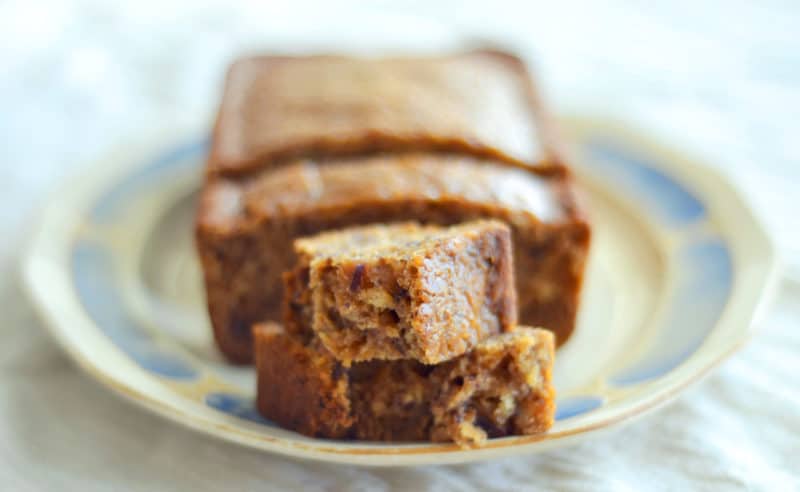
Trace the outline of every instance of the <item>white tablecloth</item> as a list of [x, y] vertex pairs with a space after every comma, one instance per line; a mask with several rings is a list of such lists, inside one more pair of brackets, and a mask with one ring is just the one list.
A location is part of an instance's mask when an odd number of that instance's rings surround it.
[[475, 465], [388, 470], [305, 463], [251, 451], [192, 433], [127, 404], [78, 371], [47, 335], [16, 283], [16, 260], [31, 213], [50, 187], [86, 161], [147, 130], [203, 125], [213, 114], [222, 71], [231, 57], [244, 51], [341, 45], [361, 49], [391, 46], [425, 49], [448, 42], [454, 35], [477, 40], [498, 40], [537, 60], [546, 88], [561, 112], [609, 111], [720, 166], [741, 184], [772, 228], [788, 262], [787, 277], [797, 278], [800, 243], [800, 124], [800, 5], [792, 2], [663, 2], [661, 7], [638, 1], [541, 3], [481, 2], [480, 7], [456, 2], [377, 2], [311, 6], [306, 2], [129, 2], [75, 1], [0, 2], [0, 238], [0, 335], [0, 490], [184, 490], [337, 489], [492, 490], [510, 489], [599, 490], [795, 490], [800, 488], [800, 286], [787, 279], [760, 332], [747, 347], [672, 404], [633, 423], [563, 450]]

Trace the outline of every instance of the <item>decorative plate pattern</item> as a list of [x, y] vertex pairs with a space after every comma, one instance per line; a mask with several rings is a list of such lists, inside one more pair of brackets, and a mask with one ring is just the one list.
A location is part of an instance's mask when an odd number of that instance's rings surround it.
[[631, 418], [674, 396], [747, 340], [752, 322], [775, 280], [774, 248], [738, 192], [713, 171], [646, 141], [620, 126], [607, 121], [575, 120], [568, 122], [582, 155], [576, 170], [586, 192], [596, 232], [577, 331], [558, 354], [554, 379], [559, 396], [556, 426], [546, 435], [496, 439], [480, 450], [462, 450], [454, 446], [424, 443], [390, 444], [311, 439], [277, 427], [253, 410], [254, 380], [252, 369], [227, 366], [214, 349], [204, 309], [201, 279], [193, 246], [193, 210], [207, 144], [204, 138], [188, 138], [159, 151], [157, 146], [144, 146], [145, 158], [133, 161], [112, 157], [83, 174], [48, 203], [23, 265], [24, 280], [56, 338], [82, 367], [118, 392], [163, 415], [201, 431], [256, 448], [320, 460], [377, 465], [454, 463], [546, 449]]

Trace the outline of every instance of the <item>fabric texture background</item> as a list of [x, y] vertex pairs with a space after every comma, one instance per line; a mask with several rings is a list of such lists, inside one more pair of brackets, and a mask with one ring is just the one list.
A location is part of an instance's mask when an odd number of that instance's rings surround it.
[[[730, 2], [668, 2], [659, 7], [639, 1], [535, 3], [496, 2], [473, 7], [462, 2], [384, 2], [323, 4], [242, 2], [112, 2], [75, 0], [0, 3], [0, 163], [2, 167], [0, 228], [0, 303], [3, 307], [0, 350], [0, 489], [5, 490], [504, 490], [800, 490], [800, 336], [800, 198], [800, 148], [797, 117], [800, 112], [800, 7], [791, 2], [764, 2], [733, 6]], [[80, 372], [47, 334], [17, 283], [18, 258], [32, 213], [62, 177], [76, 173], [81, 165], [145, 131], [207, 125], [214, 113], [223, 69], [237, 53], [276, 49], [384, 46], [422, 50], [454, 38], [499, 41], [536, 60], [546, 90], [562, 113], [609, 112], [720, 167], [741, 186], [772, 229], [787, 263], [779, 296], [750, 344], [676, 401], [625, 426], [553, 452], [470, 465], [397, 469], [371, 469], [296, 461], [245, 449], [188, 431], [123, 401]]]

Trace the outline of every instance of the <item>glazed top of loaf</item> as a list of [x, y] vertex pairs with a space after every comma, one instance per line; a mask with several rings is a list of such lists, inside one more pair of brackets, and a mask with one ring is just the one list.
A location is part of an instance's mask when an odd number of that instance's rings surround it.
[[335, 261], [341, 258], [349, 260], [371, 260], [387, 256], [406, 259], [435, 248], [440, 244], [450, 241], [460, 242], [474, 239], [485, 233], [497, 233], [497, 231], [508, 231], [508, 225], [495, 220], [476, 220], [449, 227], [423, 225], [413, 222], [386, 224], [378, 224], [335, 230], [295, 240], [294, 245], [295, 252], [310, 258], [329, 258]]
[[543, 222], [557, 222], [581, 217], [567, 181], [561, 178], [544, 178], [520, 168], [510, 167], [470, 156], [411, 153], [400, 155], [383, 155], [355, 158], [344, 158], [322, 164], [309, 160], [300, 160], [242, 181], [216, 180], [206, 187], [201, 202], [199, 225], [225, 229], [233, 227], [243, 218], [292, 220], [303, 216], [347, 209], [365, 209], [384, 205], [395, 208], [424, 203], [478, 204], [482, 207], [504, 208]]
[[329, 55], [298, 57], [263, 56], [242, 59], [233, 64], [228, 74], [208, 164], [210, 175], [240, 175], [296, 157], [355, 155], [378, 151], [438, 151], [459, 152], [526, 165], [534, 165], [557, 161], [554, 151], [556, 144], [552, 126], [542, 112], [531, 80], [522, 62], [513, 56], [493, 51], [476, 51], [447, 56], [408, 58], [358, 58]]

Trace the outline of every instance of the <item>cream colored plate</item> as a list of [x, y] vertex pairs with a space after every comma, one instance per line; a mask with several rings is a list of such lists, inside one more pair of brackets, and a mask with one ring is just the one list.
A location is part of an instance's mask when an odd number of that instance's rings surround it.
[[196, 135], [143, 146], [129, 146], [86, 171], [53, 197], [44, 210], [23, 265], [24, 281], [57, 340], [84, 369], [108, 386], [137, 403], [179, 423], [220, 438], [267, 451], [316, 460], [374, 465], [456, 463], [549, 449], [590, 435], [593, 431], [620, 424], [673, 397], [742, 345], [775, 280], [775, 252], [763, 229], [737, 191], [714, 171], [642, 138], [622, 126], [602, 120], [575, 119], [568, 123], [582, 154], [576, 169], [589, 199], [595, 236], [578, 329], [558, 354], [555, 375], [558, 398], [557, 424], [543, 436], [494, 439], [483, 449], [463, 450], [451, 445], [348, 442], [308, 438], [280, 428], [258, 416], [253, 408], [254, 384], [252, 369], [227, 366], [212, 345], [203, 299], [201, 281], [192, 241], [193, 210], [206, 148], [205, 136]]

